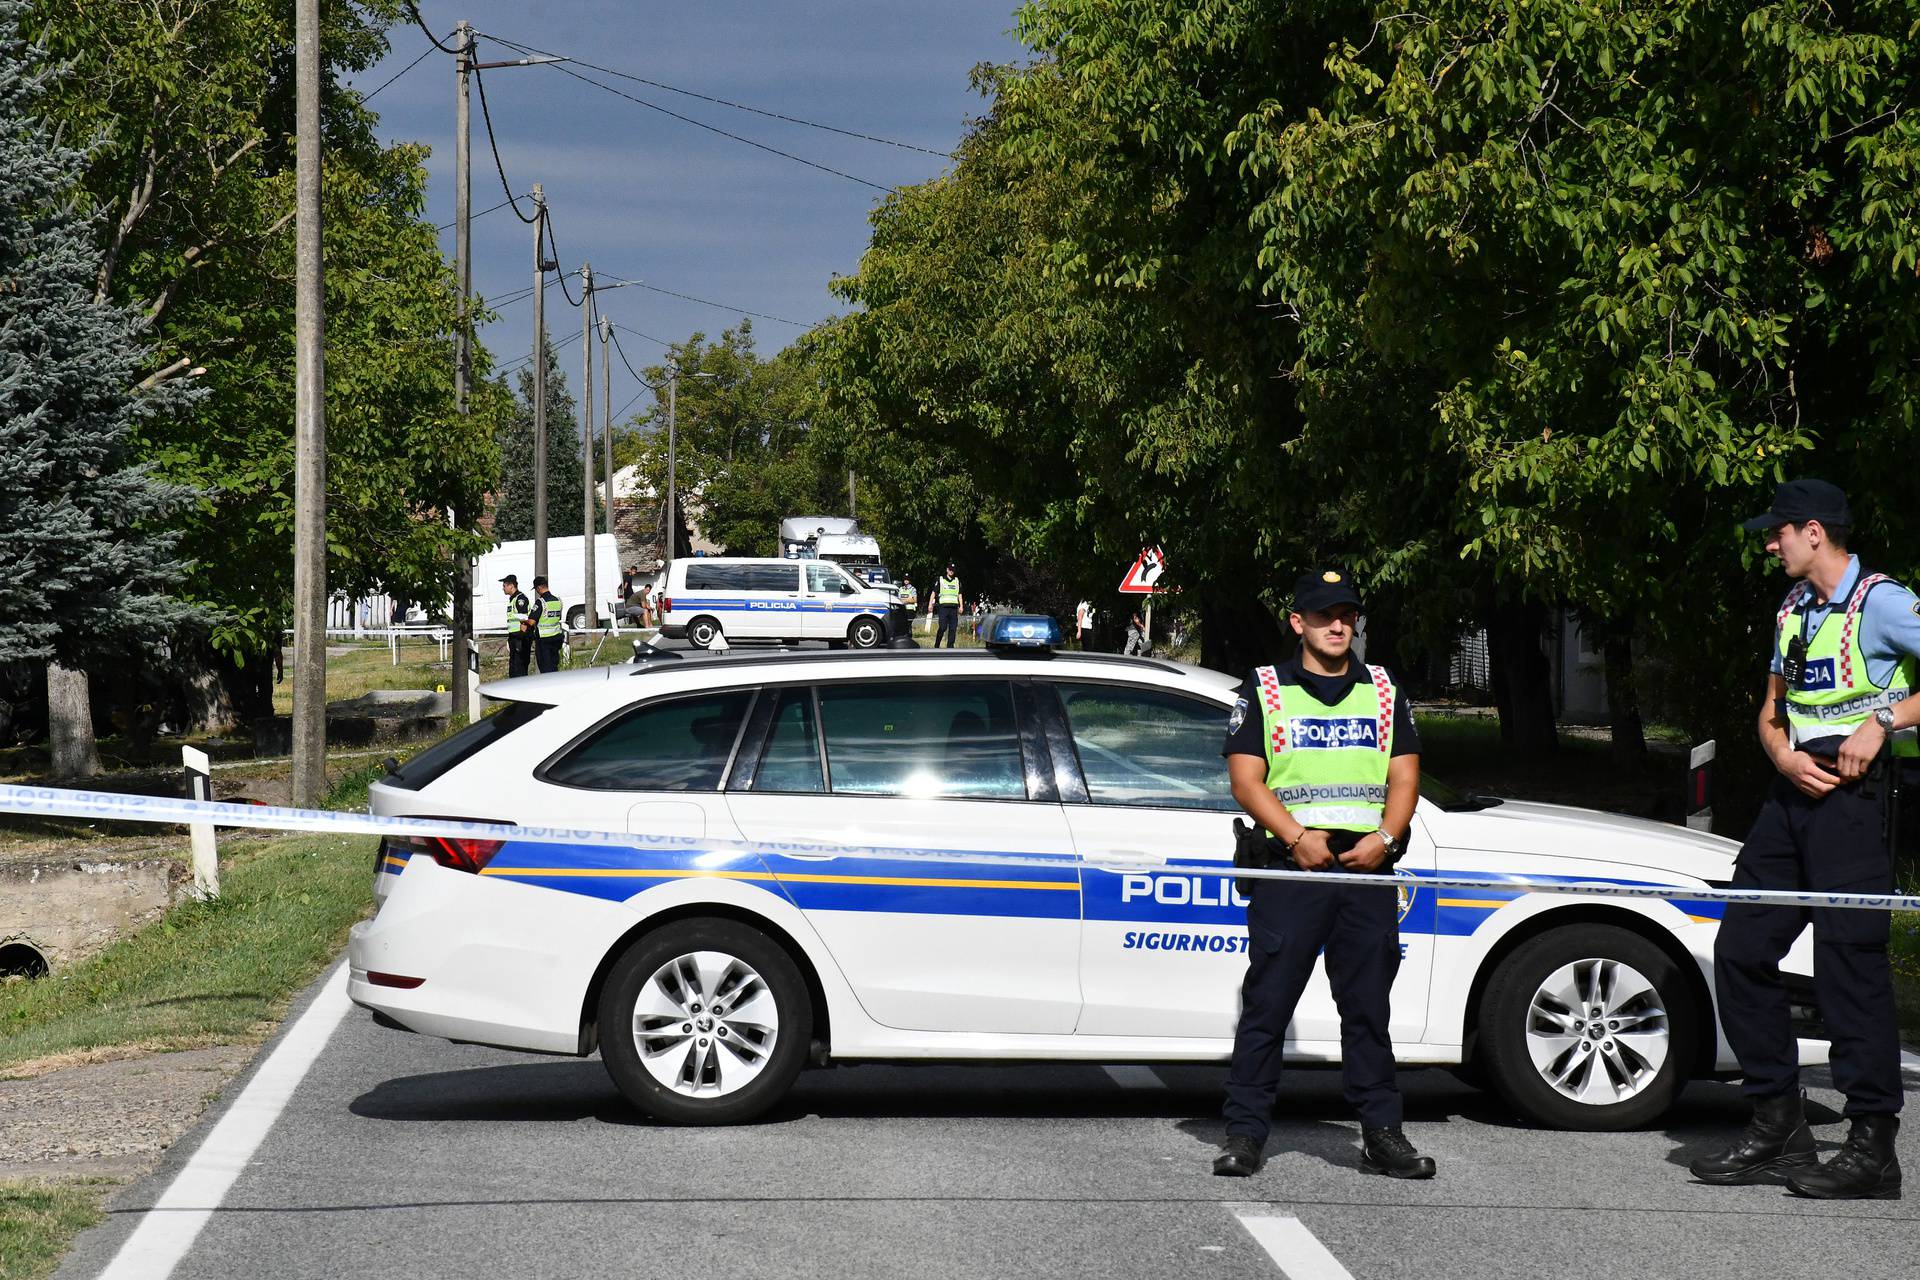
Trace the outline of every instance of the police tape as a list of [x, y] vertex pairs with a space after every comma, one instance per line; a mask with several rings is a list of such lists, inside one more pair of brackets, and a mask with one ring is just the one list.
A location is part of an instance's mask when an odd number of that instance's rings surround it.
[[[1380, 874], [1231, 867], [1211, 858], [1181, 861], [1126, 854], [1075, 856], [760, 840], [673, 837], [578, 828], [538, 827], [438, 818], [417, 818], [68, 789], [0, 784], [0, 818], [8, 814], [178, 825], [202, 824], [269, 830], [384, 836], [389, 834], [630, 849], [664, 854], [699, 855], [720, 860], [784, 853], [812, 859], [847, 858], [953, 866], [1071, 868], [1122, 874], [1229, 874], [1238, 879], [1384, 886]], [[1421, 872], [1411, 876], [1414, 887], [1524, 892], [1568, 896], [1757, 904], [1810, 908], [1920, 911], [1920, 896], [1557, 879], [1506, 873], [1483, 873], [1471, 876]], [[689, 870], [692, 876], [711, 868], [705, 865]]]

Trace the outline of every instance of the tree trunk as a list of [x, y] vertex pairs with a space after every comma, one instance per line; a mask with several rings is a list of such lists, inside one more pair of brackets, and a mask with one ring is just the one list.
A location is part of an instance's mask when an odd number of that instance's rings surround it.
[[1645, 763], [1647, 753], [1643, 722], [1639, 705], [1632, 653], [1632, 630], [1630, 626], [1604, 633], [1603, 646], [1611, 740], [1611, 758], [1616, 766], [1637, 768]]
[[1242, 676], [1256, 666], [1278, 662], [1291, 653], [1294, 647], [1293, 638], [1263, 605], [1244, 596], [1224, 600], [1208, 594], [1200, 601], [1201, 665], [1236, 676]]
[[93, 728], [88, 678], [85, 672], [49, 661], [46, 673], [52, 777], [62, 780], [82, 779], [94, 776], [102, 770]]
[[236, 723], [234, 703], [224, 679], [224, 669], [232, 664], [202, 643], [182, 640], [177, 646], [175, 653], [175, 670], [178, 677], [174, 684], [176, 698], [184, 719], [181, 730], [194, 734], [214, 734], [227, 732]]
[[1551, 685], [1551, 667], [1544, 648], [1545, 609], [1534, 602], [1497, 605], [1489, 616], [1487, 627], [1491, 683], [1500, 719], [1502, 743], [1521, 753], [1553, 753], [1558, 749]]

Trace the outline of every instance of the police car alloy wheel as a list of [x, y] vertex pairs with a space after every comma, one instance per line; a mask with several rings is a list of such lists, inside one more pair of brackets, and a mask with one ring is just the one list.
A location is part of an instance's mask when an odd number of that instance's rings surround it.
[[688, 624], [686, 635], [688, 641], [694, 648], [705, 649], [711, 647], [723, 632], [717, 620], [710, 617], [702, 616], [694, 619]]
[[598, 1017], [603, 1062], [624, 1096], [648, 1113], [671, 1124], [710, 1125], [737, 1123], [756, 1117], [785, 1094], [803, 1066], [811, 1038], [812, 1010], [805, 982], [788, 952], [763, 933], [736, 921], [706, 918], [675, 921], [643, 937], [615, 964], [602, 991]]
[[852, 646], [859, 649], [870, 649], [879, 645], [883, 637], [882, 629], [876, 621], [870, 618], [862, 617], [854, 622], [849, 630], [848, 638]]
[[1587, 1130], [1617, 1130], [1649, 1123], [1665, 1112], [1691, 1073], [1706, 1028], [1696, 992], [1667, 952], [1636, 933], [1610, 925], [1580, 924], [1556, 929], [1524, 944], [1504, 960], [1489, 983], [1480, 1008], [1478, 1049], [1492, 1087], [1525, 1118], [1550, 1127]]

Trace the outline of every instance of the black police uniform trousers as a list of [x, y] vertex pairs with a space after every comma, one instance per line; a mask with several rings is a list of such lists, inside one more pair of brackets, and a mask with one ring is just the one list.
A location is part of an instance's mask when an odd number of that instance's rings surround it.
[[509, 678], [518, 677], [528, 674], [533, 644], [533, 636], [529, 633], [523, 631], [508, 634]]
[[541, 673], [552, 672], [559, 670], [561, 647], [564, 641], [564, 632], [562, 635], [536, 638], [536, 653], [538, 669]]
[[958, 605], [940, 605], [936, 607], [937, 628], [933, 647], [939, 647], [943, 636], [946, 640], [946, 647], [952, 648], [956, 645], [959, 611]]
[[[1831, 1042], [1831, 1071], [1835, 1086], [1845, 1095], [1847, 1116], [1898, 1113], [1903, 1101], [1899, 1043], [1888, 953], [1890, 914], [1878, 910], [1822, 909], [1735, 903], [1728, 906], [1716, 938], [1715, 963], [1721, 1024], [1744, 1073], [1743, 1092], [1759, 1099], [1798, 1089], [1798, 1057], [1779, 963], [1809, 920], [1814, 928], [1814, 996]], [[1817, 800], [1777, 777], [1738, 858], [1731, 887], [1886, 894], [1893, 890], [1892, 863], [1882, 824], [1887, 769], [1883, 760], [1866, 779], [1839, 787]]]
[[[1223, 1109], [1227, 1133], [1265, 1142], [1282, 1069], [1285, 1034], [1318, 955], [1324, 950], [1329, 981], [1340, 1017], [1345, 1097], [1367, 1128], [1400, 1126], [1403, 1106], [1395, 1079], [1396, 1064], [1389, 1032], [1390, 993], [1400, 962], [1397, 893], [1390, 880], [1379, 889], [1298, 881], [1257, 881], [1248, 907], [1249, 959]], [[1330, 846], [1343, 852], [1360, 838], [1354, 832], [1333, 832]]]

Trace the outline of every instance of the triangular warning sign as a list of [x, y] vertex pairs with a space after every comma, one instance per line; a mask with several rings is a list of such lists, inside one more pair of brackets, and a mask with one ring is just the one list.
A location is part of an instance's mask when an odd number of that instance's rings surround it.
[[1119, 588], [1120, 593], [1131, 594], [1153, 594], [1157, 589], [1157, 582], [1164, 570], [1163, 552], [1157, 547], [1144, 549], [1126, 574]]

